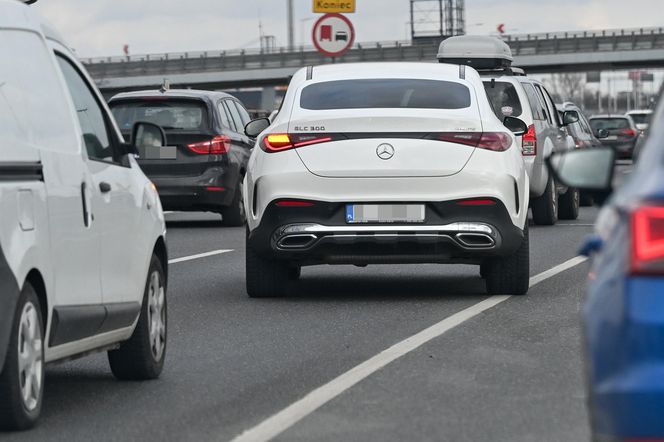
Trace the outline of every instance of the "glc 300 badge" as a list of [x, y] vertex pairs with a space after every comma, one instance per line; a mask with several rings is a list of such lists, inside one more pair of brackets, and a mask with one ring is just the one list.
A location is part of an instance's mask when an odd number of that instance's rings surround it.
[[395, 154], [395, 150], [393, 146], [389, 144], [385, 143], [383, 143], [378, 146], [376, 150], [377, 155], [380, 159], [384, 160], [388, 160], [392, 158]]

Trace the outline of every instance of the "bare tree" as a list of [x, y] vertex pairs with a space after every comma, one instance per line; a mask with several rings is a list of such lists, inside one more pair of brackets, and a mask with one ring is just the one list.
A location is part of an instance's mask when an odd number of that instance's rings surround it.
[[547, 82], [551, 89], [555, 99], [559, 102], [571, 101], [580, 104], [584, 101], [584, 95], [586, 84], [585, 74], [579, 73], [560, 73], [551, 75], [551, 80]]

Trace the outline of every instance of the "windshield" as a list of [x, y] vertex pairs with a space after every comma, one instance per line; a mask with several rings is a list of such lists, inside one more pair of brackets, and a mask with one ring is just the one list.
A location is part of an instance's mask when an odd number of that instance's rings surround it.
[[130, 130], [135, 122], [150, 122], [158, 125], [167, 130], [203, 130], [208, 128], [207, 112], [204, 104], [196, 101], [172, 100], [155, 101], [151, 100], [136, 100], [111, 103], [111, 109], [121, 130], [126, 131]]
[[432, 109], [459, 109], [469, 107], [471, 102], [469, 88], [459, 83], [437, 80], [407, 79], [356, 79], [324, 82], [311, 85], [304, 88], [301, 94], [300, 105], [302, 109], [321, 110], [375, 108], [409, 108]]
[[593, 130], [596, 131], [603, 129], [609, 130], [624, 129], [630, 128], [630, 121], [626, 118], [595, 118], [590, 120], [590, 124]]

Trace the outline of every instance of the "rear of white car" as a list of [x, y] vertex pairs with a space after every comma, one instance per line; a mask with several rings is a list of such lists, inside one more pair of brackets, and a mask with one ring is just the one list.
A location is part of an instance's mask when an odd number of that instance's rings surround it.
[[247, 250], [247, 289], [250, 297], [284, 295], [288, 288], [288, 276], [296, 279], [302, 266], [324, 264], [437, 263], [465, 263], [482, 265], [490, 292], [526, 293], [528, 268], [526, 215], [528, 206], [528, 179], [517, 140], [494, 115], [477, 72], [467, 67], [411, 63], [364, 64], [311, 67], [299, 71], [292, 80], [282, 108], [272, 124], [258, 138], [244, 184], [248, 223]]

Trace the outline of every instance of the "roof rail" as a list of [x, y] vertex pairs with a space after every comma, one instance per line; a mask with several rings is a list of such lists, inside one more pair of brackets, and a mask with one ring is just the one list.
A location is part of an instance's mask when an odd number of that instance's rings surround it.
[[504, 67], [506, 68], [494, 69], [477, 69], [478, 72], [482, 74], [494, 74], [498, 75], [517, 76], [526, 76], [525, 72], [522, 68], [514, 67]]

